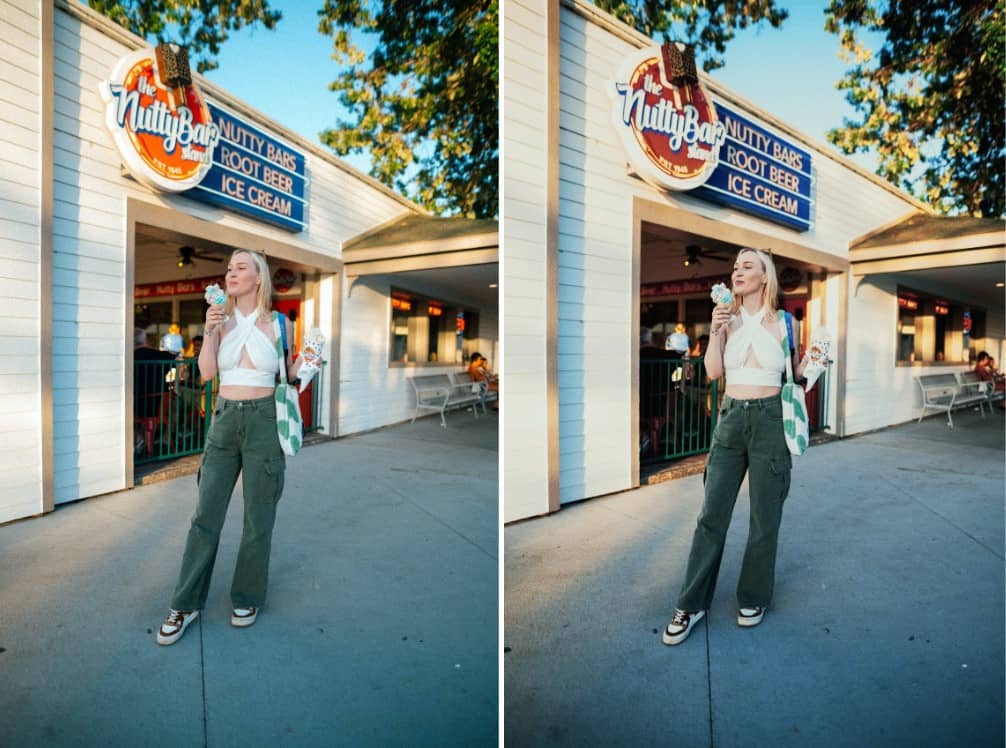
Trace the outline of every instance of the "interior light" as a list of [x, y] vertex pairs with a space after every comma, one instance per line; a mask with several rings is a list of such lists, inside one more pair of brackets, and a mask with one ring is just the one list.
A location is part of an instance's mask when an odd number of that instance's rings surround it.
[[488, 287], [492, 289], [494, 289], [498, 287], [498, 284], [496, 283], [490, 283]]
[[1006, 282], [1000, 281], [1001, 282], [996, 282], [995, 287], [1000, 288], [1006, 287]]

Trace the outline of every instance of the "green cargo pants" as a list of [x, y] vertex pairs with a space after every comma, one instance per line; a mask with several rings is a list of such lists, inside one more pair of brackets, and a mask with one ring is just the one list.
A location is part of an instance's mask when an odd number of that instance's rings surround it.
[[178, 583], [170, 606], [177, 610], [198, 610], [204, 607], [226, 513], [239, 472], [243, 474], [244, 518], [243, 529], [231, 591], [231, 600], [234, 607], [261, 607], [265, 601], [272, 534], [277, 504], [284, 486], [285, 460], [278, 439], [274, 398], [270, 396], [262, 399], [234, 401], [217, 398], [198, 476], [198, 502], [189, 530]]
[[749, 477], [750, 511], [750, 528], [737, 589], [738, 607], [768, 606], [772, 598], [778, 535], [784, 502], [789, 490], [792, 464], [783, 429], [781, 400], [779, 396], [749, 400], [736, 400], [727, 396], [723, 400], [704, 474], [705, 498], [695, 531], [685, 577], [676, 607], [684, 611], [707, 610], [711, 605], [728, 529], [739, 490], [746, 471]]

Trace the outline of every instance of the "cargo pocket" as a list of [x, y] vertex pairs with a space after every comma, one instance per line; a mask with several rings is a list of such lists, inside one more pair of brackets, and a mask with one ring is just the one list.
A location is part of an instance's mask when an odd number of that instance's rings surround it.
[[770, 468], [774, 482], [778, 485], [778, 501], [782, 502], [787, 498], [790, 487], [791, 480], [792, 458], [790, 454], [786, 453], [785, 455], [771, 459], [770, 464]]
[[274, 503], [278, 502], [282, 494], [285, 480], [285, 458], [280, 457], [264, 461], [264, 468], [267, 490], [267, 495], [271, 493]]

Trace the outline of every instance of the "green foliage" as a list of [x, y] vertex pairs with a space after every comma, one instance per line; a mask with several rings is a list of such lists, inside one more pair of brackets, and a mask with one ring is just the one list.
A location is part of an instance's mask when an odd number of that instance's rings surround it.
[[[862, 117], [829, 132], [828, 139], [846, 153], [874, 150], [880, 158], [878, 174], [944, 212], [963, 212], [980, 217], [1004, 215], [1004, 87], [1006, 83], [1006, 50], [1004, 38], [1005, 1], [1001, 0], [833, 0], [826, 10], [826, 30], [840, 36], [843, 59], [851, 66], [837, 87], [847, 92], [846, 98]], [[885, 42], [876, 56], [864, 46], [858, 34], [863, 30], [884, 34]]]
[[777, 7], [774, 0], [705, 0], [701, 2], [688, 2], [684, 0], [594, 0], [594, 4], [650, 37], [661, 35], [663, 41], [683, 41], [694, 47], [697, 62], [701, 59], [704, 70], [708, 72], [725, 65], [723, 57], [727, 43], [735, 37], [737, 30], [766, 21], [773, 27], [779, 28], [788, 15], [788, 11]]
[[[340, 156], [369, 150], [373, 159], [371, 175], [438, 214], [447, 212], [473, 217], [494, 217], [498, 211], [498, 0], [326, 0], [320, 15], [319, 31], [334, 38], [333, 58], [345, 67], [330, 86], [351, 113], [351, 121], [339, 121], [338, 127], [321, 132], [321, 140]], [[369, 57], [353, 40], [352, 31], [374, 34], [378, 44]]]
[[146, 39], [155, 39], [159, 42], [173, 42], [188, 48], [189, 54], [201, 73], [218, 67], [215, 57], [219, 54], [221, 44], [229, 38], [229, 32], [260, 23], [267, 29], [273, 29], [282, 16], [280, 12], [271, 10], [268, 0], [88, 0], [88, 5], [121, 26]]

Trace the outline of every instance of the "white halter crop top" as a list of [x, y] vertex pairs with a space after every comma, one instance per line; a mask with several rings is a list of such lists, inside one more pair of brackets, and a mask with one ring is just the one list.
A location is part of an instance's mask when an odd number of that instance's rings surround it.
[[[739, 318], [735, 317], [731, 324], [731, 329], [723, 355], [723, 360], [727, 383], [733, 384], [780, 387], [782, 383], [781, 376], [785, 368], [785, 356], [781, 339], [777, 339], [762, 323], [766, 310], [765, 306], [754, 316], [741, 306]], [[754, 357], [761, 368], [745, 366], [749, 355], [749, 351], [753, 351]]]
[[[218, 350], [218, 368], [221, 386], [228, 385], [240, 385], [260, 387], [274, 387], [280, 363], [275, 345], [257, 325], [258, 310], [246, 317], [235, 306], [233, 310], [237, 326], [224, 337]], [[249, 358], [254, 365], [254, 369], [239, 366], [242, 356], [242, 350], [246, 350]]]

